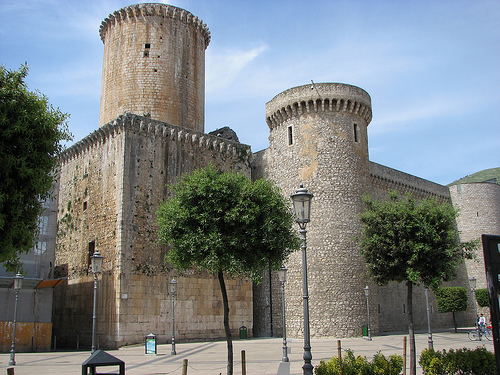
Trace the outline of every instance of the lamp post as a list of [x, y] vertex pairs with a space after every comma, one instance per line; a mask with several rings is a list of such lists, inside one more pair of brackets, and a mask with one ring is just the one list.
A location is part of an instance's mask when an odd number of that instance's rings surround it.
[[304, 361], [303, 370], [303, 375], [313, 375], [313, 367], [311, 363], [312, 357], [310, 343], [309, 310], [308, 297], [307, 262], [306, 225], [310, 220], [310, 207], [313, 194], [309, 193], [307, 189], [303, 188], [302, 183], [294, 195], [293, 193], [291, 196], [296, 217], [296, 222], [299, 224], [302, 243], [301, 246], [302, 251], [303, 295], [304, 321], [304, 352], [303, 357]]
[[364, 289], [365, 296], [366, 298], [367, 308], [368, 330], [368, 340], [371, 341], [372, 339], [371, 335], [370, 318], [369, 301], [370, 289], [367, 285]]
[[175, 342], [175, 298], [177, 286], [177, 281], [173, 278], [170, 282], [170, 288], [172, 299], [172, 338], [171, 342], [172, 344], [171, 355], [176, 355]]
[[24, 277], [19, 273], [17, 273], [14, 278], [15, 301], [14, 313], [13, 330], [13, 335], [11, 348], [9, 365], [16, 365], [15, 358], [15, 345], [16, 329], [17, 313], [18, 301], [19, 291], [22, 287], [22, 285]]
[[285, 308], [285, 285], [287, 274], [287, 269], [283, 265], [282, 268], [278, 271], [279, 279], [281, 283], [282, 289], [282, 303], [283, 337], [283, 353], [282, 362], [289, 362], [289, 359], [287, 353], [286, 327]]
[[433, 349], [433, 341], [431, 329], [430, 319], [429, 300], [428, 295], [429, 289], [427, 288], [425, 288], [426, 304], [427, 310], [428, 330], [428, 346], [430, 350]]
[[474, 276], [469, 279], [469, 283], [471, 290], [473, 294], [473, 299], [475, 315], [475, 325], [477, 331], [477, 313], [476, 294], [476, 289], [477, 281], [475, 277]]
[[91, 259], [92, 272], [94, 275], [94, 293], [93, 314], [92, 337], [92, 342], [91, 353], [94, 353], [96, 348], [95, 344], [96, 326], [97, 304], [97, 286], [98, 274], [102, 272], [102, 266], [104, 257], [100, 253], [97, 249], [92, 256]]

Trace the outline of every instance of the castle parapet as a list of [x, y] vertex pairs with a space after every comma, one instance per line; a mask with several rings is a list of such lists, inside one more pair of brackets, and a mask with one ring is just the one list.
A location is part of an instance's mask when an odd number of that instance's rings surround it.
[[188, 11], [177, 7], [166, 4], [154, 3], [142, 3], [144, 4], [139, 4], [128, 6], [116, 11], [108, 16], [101, 24], [99, 31], [101, 39], [104, 43], [109, 26], [126, 19], [138, 18], [148, 16], [156, 16], [165, 17], [181, 21], [198, 29], [204, 37], [205, 41], [205, 48], [207, 48], [210, 42], [211, 38], [210, 32], [206, 24], [201, 20]]
[[310, 113], [327, 112], [347, 112], [361, 118], [369, 124], [372, 118], [371, 99], [368, 93], [359, 87], [340, 83], [312, 83], [312, 84], [295, 87], [285, 91], [279, 94], [266, 104], [266, 122], [271, 130], [280, 125], [288, 119], [297, 116], [305, 115]]

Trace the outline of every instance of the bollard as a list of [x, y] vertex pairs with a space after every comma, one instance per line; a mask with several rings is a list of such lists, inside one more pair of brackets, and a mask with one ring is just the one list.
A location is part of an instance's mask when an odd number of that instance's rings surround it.
[[14, 368], [10, 367], [12, 368], [7, 368], [7, 375], [15, 375], [14, 370]]
[[403, 375], [406, 375], [406, 367], [407, 359], [406, 361], [407, 343], [407, 338], [408, 337], [404, 336], [403, 341]]
[[188, 361], [188, 359], [183, 359], [182, 374], [183, 375], [187, 375]]
[[338, 348], [338, 355], [339, 363], [340, 375], [342, 375], [342, 363], [341, 346], [341, 340], [337, 340]]
[[242, 350], [241, 353], [242, 370], [242, 375], [246, 375], [246, 365], [245, 350]]

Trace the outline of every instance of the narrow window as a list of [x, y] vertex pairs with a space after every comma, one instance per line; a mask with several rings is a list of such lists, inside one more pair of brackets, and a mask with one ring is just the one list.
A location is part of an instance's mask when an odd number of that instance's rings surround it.
[[381, 306], [382, 305], [378, 304], [378, 314], [381, 314]]
[[403, 313], [406, 313], [406, 306], [407, 305], [403, 304]]
[[83, 210], [84, 212], [87, 208], [87, 201], [84, 201], [83, 204]]
[[144, 51], [144, 57], [149, 57], [149, 53], [151, 46], [151, 44], [149, 43], [145, 43], [144, 48], [145, 48]]
[[354, 138], [355, 142], [359, 142], [359, 128], [357, 124], [354, 124]]
[[288, 144], [291, 145], [293, 144], [293, 135], [292, 126], [289, 126], [288, 129]]
[[88, 253], [87, 262], [89, 268], [91, 265], [91, 258], [94, 254], [95, 250], [95, 241], [90, 241], [88, 245]]

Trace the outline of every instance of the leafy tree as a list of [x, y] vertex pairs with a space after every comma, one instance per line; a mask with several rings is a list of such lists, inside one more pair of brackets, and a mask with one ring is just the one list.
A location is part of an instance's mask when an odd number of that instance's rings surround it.
[[224, 322], [228, 351], [228, 359], [227, 374], [233, 374], [233, 354], [232, 341], [229, 323], [229, 307], [224, 278], [224, 274], [231, 277], [248, 277], [258, 282], [262, 272], [268, 265], [272, 269], [278, 269], [291, 252], [299, 247], [299, 241], [296, 232], [292, 229], [294, 217], [290, 209], [290, 204], [271, 181], [259, 180], [253, 182], [241, 174], [221, 173], [211, 166], [196, 171], [183, 177], [178, 184], [172, 187], [175, 193], [174, 197], [164, 202], [160, 207], [158, 214], [159, 236], [162, 243], [173, 245], [167, 256], [167, 260], [176, 268], [182, 270], [194, 268], [207, 271], [218, 277], [223, 300], [224, 312]]
[[52, 107], [45, 96], [29, 91], [24, 81], [29, 69], [24, 64], [18, 71], [8, 70], [0, 65], [0, 262], [4, 264], [9, 271], [15, 271], [20, 269], [19, 254], [28, 251], [33, 246], [38, 230], [38, 218], [42, 211], [42, 202], [51, 196], [49, 192], [56, 177], [56, 167], [58, 163], [58, 156], [63, 148], [61, 141], [70, 140], [71, 136], [67, 129], [67, 115]]
[[476, 300], [479, 306], [482, 307], [489, 307], [489, 300], [488, 289], [484, 288], [486, 289], [478, 289], [475, 291], [476, 295]]
[[435, 293], [437, 301], [437, 308], [439, 313], [447, 313], [452, 312], [453, 316], [453, 320], [455, 331], [457, 333], [457, 325], [455, 317], [455, 312], [460, 311], [465, 311], [467, 308], [467, 292], [466, 288], [462, 287], [443, 287], [435, 290]]
[[398, 197], [397, 192], [393, 191], [388, 193], [388, 199], [383, 201], [373, 200], [369, 197], [364, 197], [366, 211], [362, 214], [363, 230], [361, 240], [362, 252], [372, 277], [377, 284], [385, 285], [392, 281], [401, 282], [406, 282], [410, 347], [410, 374], [414, 375], [416, 371], [416, 357], [414, 331], [413, 325], [412, 292], [414, 284], [422, 283], [427, 287], [437, 288], [443, 281], [451, 280], [456, 276], [455, 270], [465, 256], [470, 257], [459, 244], [455, 221], [458, 212], [449, 204], [439, 204], [433, 199], [425, 199], [418, 202], [409, 195], [403, 198]]

